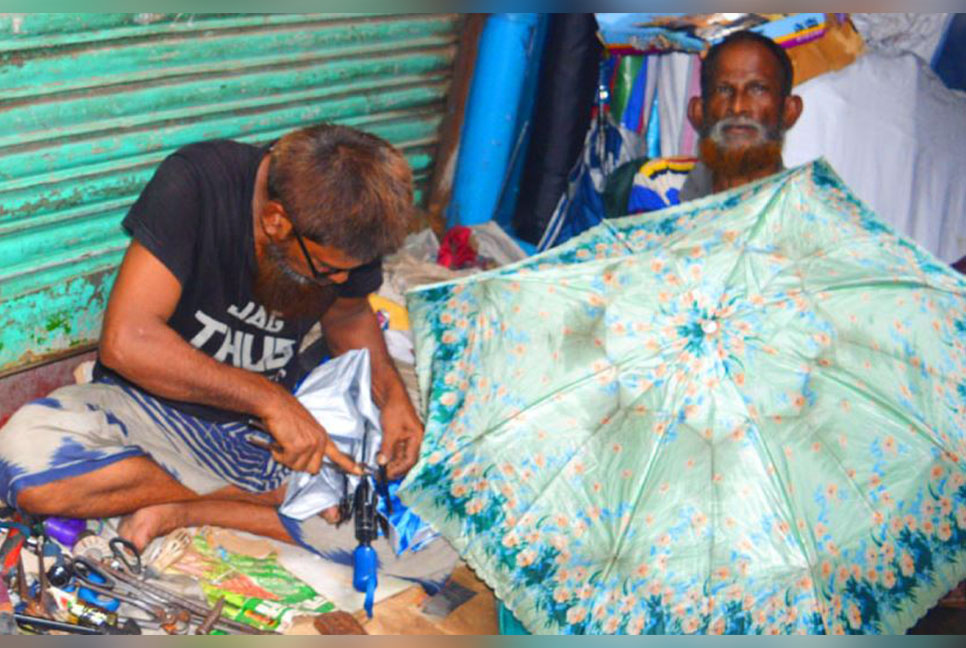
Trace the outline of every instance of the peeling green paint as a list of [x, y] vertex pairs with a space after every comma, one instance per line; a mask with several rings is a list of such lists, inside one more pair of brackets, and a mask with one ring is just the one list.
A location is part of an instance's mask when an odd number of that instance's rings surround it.
[[224, 137], [250, 142], [267, 142], [294, 128], [321, 121], [335, 121], [372, 131], [400, 147], [413, 167], [417, 200], [426, 196], [462, 18], [452, 14], [362, 16], [319, 14], [0, 14], [0, 70], [0, 230], [0, 373], [97, 341], [102, 316], [119, 261], [129, 241], [119, 223], [161, 160], [179, 146], [202, 139]]
[[115, 274], [114, 268], [84, 276], [80, 276], [40, 291], [8, 300], [0, 300], [0, 370], [6, 370], [21, 365], [30, 364], [80, 345], [96, 341], [99, 335], [102, 314]]
[[71, 323], [66, 314], [61, 313], [48, 317], [45, 327], [48, 332], [51, 333], [58, 329], [63, 329], [64, 335], [70, 335], [71, 331]]

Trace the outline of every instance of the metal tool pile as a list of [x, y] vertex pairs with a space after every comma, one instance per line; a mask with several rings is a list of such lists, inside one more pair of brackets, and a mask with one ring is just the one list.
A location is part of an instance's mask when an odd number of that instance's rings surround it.
[[63, 530], [55, 525], [56, 517], [45, 520], [24, 516], [8, 508], [0, 511], [0, 634], [50, 634], [111, 635], [140, 634], [144, 631], [162, 631], [168, 634], [271, 634], [222, 616], [224, 598], [211, 607], [203, 600], [187, 597], [164, 586], [153, 569], [142, 564], [141, 555], [131, 543], [121, 538], [107, 540], [88, 531], [66, 537]]

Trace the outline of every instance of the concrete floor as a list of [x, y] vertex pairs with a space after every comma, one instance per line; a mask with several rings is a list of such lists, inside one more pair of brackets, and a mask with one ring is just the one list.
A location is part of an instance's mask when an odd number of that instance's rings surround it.
[[475, 592], [474, 596], [454, 610], [443, 619], [434, 619], [422, 613], [420, 609], [427, 597], [420, 586], [415, 586], [377, 604], [374, 608], [374, 618], [368, 621], [362, 612], [357, 618], [369, 634], [380, 635], [392, 634], [399, 635], [494, 635], [499, 633], [496, 608], [496, 600], [491, 590], [465, 565], [461, 565], [453, 572], [453, 581]]

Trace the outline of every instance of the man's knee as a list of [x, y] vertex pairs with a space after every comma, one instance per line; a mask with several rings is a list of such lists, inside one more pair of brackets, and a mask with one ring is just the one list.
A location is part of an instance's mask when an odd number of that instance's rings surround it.
[[0, 459], [9, 455], [10, 452], [14, 450], [14, 442], [23, 435], [22, 425], [18, 425], [18, 410], [7, 422], [0, 427]]
[[0, 427], [0, 503], [13, 505], [12, 488], [12, 482], [16, 475], [20, 474], [22, 467], [18, 459], [21, 454], [22, 430], [19, 430], [15, 416], [4, 425]]
[[12, 415], [0, 428], [0, 461], [8, 461], [23, 456], [36, 448], [38, 430], [45, 422], [44, 418], [37, 415], [36, 408], [30, 408], [31, 402], [17, 409]]

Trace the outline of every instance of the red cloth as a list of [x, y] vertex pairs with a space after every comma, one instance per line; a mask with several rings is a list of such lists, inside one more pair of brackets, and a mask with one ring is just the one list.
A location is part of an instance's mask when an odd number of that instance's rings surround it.
[[438, 263], [452, 270], [461, 269], [475, 265], [477, 261], [477, 252], [472, 246], [470, 241], [472, 230], [465, 226], [455, 226], [448, 230], [441, 242], [437, 257]]

